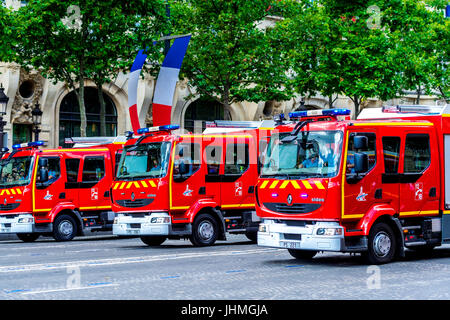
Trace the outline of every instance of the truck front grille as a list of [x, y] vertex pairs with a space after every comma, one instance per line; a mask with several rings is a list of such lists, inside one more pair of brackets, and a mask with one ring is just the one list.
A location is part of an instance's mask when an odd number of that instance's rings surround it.
[[285, 203], [264, 203], [264, 206], [268, 209], [272, 211], [281, 213], [290, 214], [302, 214], [311, 212], [320, 208], [321, 204], [310, 204], [300, 203], [289, 205]]
[[19, 207], [20, 203], [10, 203], [8, 204], [0, 204], [0, 211], [8, 211], [13, 210]]
[[130, 200], [116, 200], [117, 204], [124, 207], [134, 208], [143, 207], [148, 205], [152, 203], [154, 199], [135, 199], [134, 201]]

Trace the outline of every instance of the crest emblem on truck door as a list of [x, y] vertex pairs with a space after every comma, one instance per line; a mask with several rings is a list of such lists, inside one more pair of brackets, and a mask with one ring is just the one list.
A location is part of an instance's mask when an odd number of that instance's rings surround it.
[[44, 200], [52, 200], [53, 195], [49, 193], [49, 190], [47, 190], [47, 192], [45, 196], [44, 195]]
[[356, 198], [357, 201], [367, 201], [366, 197], [369, 195], [363, 191], [363, 187], [361, 185], [360, 192]]

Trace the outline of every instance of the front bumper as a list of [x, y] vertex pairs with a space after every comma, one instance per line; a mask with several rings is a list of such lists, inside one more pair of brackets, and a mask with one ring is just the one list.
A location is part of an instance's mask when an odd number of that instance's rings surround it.
[[[166, 213], [152, 213], [151, 215], [147, 215], [143, 217], [135, 217], [127, 215], [119, 214], [115, 218], [113, 226], [113, 235], [130, 236], [148, 236], [152, 235], [159, 236], [167, 236], [170, 234], [171, 226], [171, 220], [170, 216]], [[152, 222], [155, 218], [161, 220], [157, 222]]]
[[0, 216], [0, 234], [6, 234], [27, 233], [31, 233], [35, 232], [35, 222], [33, 216], [30, 214], [19, 214], [17, 215], [6, 215]]
[[[336, 222], [317, 222], [314, 224], [306, 224], [303, 226], [290, 226], [282, 222], [277, 222], [274, 220], [265, 219], [260, 225], [258, 233], [257, 242], [259, 246], [264, 246], [281, 248], [305, 250], [326, 251], [345, 251], [344, 229]], [[341, 234], [327, 235], [317, 235], [319, 229], [336, 229]]]

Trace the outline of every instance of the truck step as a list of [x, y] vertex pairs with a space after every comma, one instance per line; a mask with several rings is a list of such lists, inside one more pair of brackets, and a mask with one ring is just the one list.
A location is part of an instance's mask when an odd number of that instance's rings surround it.
[[428, 243], [425, 241], [417, 241], [413, 242], [405, 242], [405, 247], [426, 245]]
[[405, 230], [416, 230], [421, 229], [421, 226], [404, 226], [406, 227], [402, 227], [403, 232]]

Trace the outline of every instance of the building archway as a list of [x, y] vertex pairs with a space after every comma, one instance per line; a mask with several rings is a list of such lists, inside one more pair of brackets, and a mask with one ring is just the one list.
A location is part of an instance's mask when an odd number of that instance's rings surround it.
[[231, 115], [229, 111], [224, 109], [224, 107], [218, 102], [211, 99], [201, 98], [196, 100], [189, 104], [185, 110], [183, 119], [184, 129], [188, 131], [193, 132], [200, 130], [200, 120], [201, 122], [201, 130], [203, 131], [205, 128], [205, 121], [224, 120], [231, 120]]
[[[68, 147], [64, 142], [65, 138], [72, 137], [80, 137], [80, 127], [81, 121], [77, 97], [74, 91], [70, 91], [61, 101], [59, 113], [59, 139], [58, 144], [61, 146]], [[86, 136], [100, 136], [100, 106], [97, 89], [96, 87], [85, 87], [85, 104], [87, 121]], [[106, 136], [117, 136], [117, 109], [112, 99], [107, 94], [103, 93], [105, 104]]]

